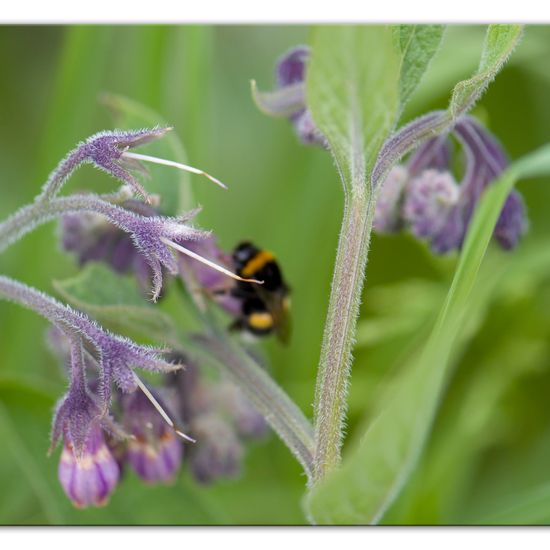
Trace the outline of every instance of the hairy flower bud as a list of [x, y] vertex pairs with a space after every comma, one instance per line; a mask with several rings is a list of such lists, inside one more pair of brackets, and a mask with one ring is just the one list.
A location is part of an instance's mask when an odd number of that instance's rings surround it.
[[507, 198], [496, 225], [494, 235], [502, 247], [506, 250], [514, 249], [522, 235], [526, 232], [528, 226], [523, 198], [517, 191], [513, 191]]
[[190, 463], [191, 472], [197, 481], [206, 484], [219, 477], [234, 477], [238, 475], [243, 454], [242, 446], [231, 426], [217, 414], [203, 414], [193, 419], [192, 430], [197, 439], [197, 445], [191, 450]]
[[120, 472], [116, 461], [107, 446], [100, 427], [95, 423], [91, 428], [79, 456], [75, 452], [70, 437], [66, 438], [59, 465], [58, 472], [60, 482], [65, 492], [76, 507], [82, 508], [92, 506], [102, 506], [106, 504], [119, 479]]
[[400, 230], [403, 225], [401, 210], [405, 187], [409, 178], [409, 173], [405, 167], [399, 165], [392, 168], [380, 189], [376, 205], [373, 224], [374, 230], [378, 233], [392, 233]]
[[265, 436], [268, 430], [268, 425], [264, 418], [256, 409], [237, 386], [228, 381], [219, 385], [217, 394], [218, 400], [222, 407], [227, 413], [227, 418], [231, 418], [238, 435], [244, 438], [251, 439], [257, 439]]
[[[460, 249], [463, 244], [469, 224], [476, 206], [485, 188], [493, 183], [504, 171], [508, 164], [503, 148], [492, 135], [471, 116], [462, 116], [455, 124], [450, 135], [458, 141], [462, 154], [458, 159], [463, 165], [463, 176], [458, 186], [452, 175], [452, 171], [458, 163], [453, 158], [454, 142], [446, 135], [428, 139], [410, 156], [407, 165], [409, 181], [402, 193], [403, 205], [399, 216], [392, 207], [396, 204], [401, 188], [392, 178], [395, 171], [401, 167], [393, 168], [380, 192], [379, 203], [376, 208], [374, 229], [381, 232], [408, 227], [417, 238], [429, 241], [432, 249], [436, 253], [441, 254]], [[527, 229], [528, 224], [523, 199], [517, 191], [512, 191], [505, 202], [494, 231], [495, 239], [501, 247], [507, 250], [514, 248]], [[382, 174], [392, 157], [399, 158], [399, 150], [412, 140], [415, 133], [423, 134], [431, 119], [440, 117], [440, 113], [432, 113], [405, 126], [399, 135], [386, 143], [374, 171], [376, 176]]]
[[272, 116], [287, 118], [292, 124], [299, 139], [303, 144], [326, 146], [326, 140], [314, 123], [311, 113], [307, 107], [305, 95], [305, 83], [307, 63], [310, 55], [310, 49], [306, 46], [297, 46], [285, 53], [278, 61], [276, 67], [276, 77], [277, 89], [269, 93], [258, 92], [253, 83], [253, 95], [257, 105], [265, 113]]
[[[122, 396], [123, 422], [125, 427], [133, 437], [128, 443], [127, 460], [139, 477], [148, 483], [169, 482], [173, 480], [179, 470], [182, 461], [183, 445], [173, 429], [168, 426], [144, 394], [139, 390], [134, 393]], [[155, 398], [160, 402], [160, 397], [155, 394]]]
[[440, 232], [445, 225], [451, 209], [456, 205], [459, 197], [459, 188], [451, 174], [447, 172], [441, 172], [431, 169], [424, 171], [418, 176], [408, 182], [406, 195], [403, 206], [403, 217], [416, 237], [423, 239], [432, 239], [438, 236]]

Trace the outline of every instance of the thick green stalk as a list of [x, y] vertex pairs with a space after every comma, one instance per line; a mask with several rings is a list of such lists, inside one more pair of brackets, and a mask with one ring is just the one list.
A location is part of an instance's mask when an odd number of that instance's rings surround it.
[[317, 381], [315, 401], [315, 434], [316, 448], [314, 458], [314, 482], [321, 480], [328, 472], [337, 467], [340, 461], [340, 453], [347, 406], [347, 389], [351, 366], [354, 338], [364, 280], [374, 211], [374, 202], [371, 191], [364, 183], [364, 177], [359, 179], [346, 194], [346, 198], [326, 323], [325, 328]]

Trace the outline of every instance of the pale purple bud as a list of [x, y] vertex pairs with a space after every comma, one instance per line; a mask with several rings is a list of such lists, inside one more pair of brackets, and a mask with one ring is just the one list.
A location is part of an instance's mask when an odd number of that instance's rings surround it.
[[403, 206], [403, 217], [414, 235], [421, 239], [432, 239], [438, 236], [445, 225], [452, 209], [456, 206], [459, 196], [459, 188], [451, 174], [447, 172], [442, 172], [428, 168], [407, 183], [407, 190]]
[[514, 248], [523, 234], [527, 231], [528, 225], [523, 198], [517, 191], [513, 191], [508, 197], [501, 212], [495, 228], [494, 235], [501, 246], [506, 250], [510, 250]]
[[296, 46], [279, 58], [276, 67], [276, 80], [279, 88], [291, 85], [305, 82], [306, 64], [311, 54], [309, 46]]
[[376, 204], [373, 225], [374, 230], [378, 233], [391, 233], [399, 231], [403, 226], [403, 222], [401, 214], [401, 209], [404, 197], [404, 192], [409, 176], [408, 170], [400, 164], [391, 169], [386, 179], [381, 186], [379, 192]]
[[231, 425], [215, 414], [205, 414], [194, 418], [192, 422], [192, 433], [197, 439], [197, 445], [191, 449], [190, 464], [191, 472], [197, 481], [206, 484], [219, 477], [234, 477], [239, 474], [243, 451], [242, 446]]
[[[462, 144], [467, 158], [467, 169], [461, 187], [462, 201], [464, 205], [464, 216], [467, 224], [484, 189], [499, 177], [508, 165], [506, 155], [502, 147], [494, 137], [472, 117], [468, 116], [462, 118], [455, 127], [455, 134]], [[508, 197], [496, 225], [494, 236], [504, 249], [509, 250], [515, 247], [522, 235], [526, 232], [528, 224], [523, 200], [517, 191], [512, 191]]]
[[[173, 480], [180, 468], [183, 450], [183, 444], [174, 431], [160, 416], [158, 412], [141, 390], [122, 396], [123, 421], [125, 428], [134, 436], [128, 443], [127, 460], [140, 478], [149, 483], [168, 482]], [[168, 406], [155, 391], [154, 396], [165, 410], [169, 410]]]
[[268, 426], [264, 418], [244, 395], [240, 389], [235, 385], [229, 381], [221, 384], [218, 390], [218, 397], [217, 401], [221, 404], [228, 417], [232, 417], [237, 433], [244, 438], [257, 439], [266, 435], [268, 431]]
[[454, 250], [459, 250], [462, 245], [466, 230], [463, 213], [461, 207], [458, 205], [452, 208], [444, 225], [436, 236], [435, 235], [431, 242], [431, 248], [435, 254], [444, 254]]
[[314, 121], [310, 109], [304, 109], [293, 114], [289, 118], [301, 143], [305, 145], [319, 145], [324, 147], [328, 146], [326, 140], [317, 127]]
[[300, 141], [304, 144], [326, 146], [326, 140], [314, 123], [311, 113], [307, 107], [305, 93], [305, 83], [307, 63], [310, 55], [310, 49], [306, 46], [298, 46], [285, 53], [278, 61], [276, 67], [276, 77], [277, 89], [269, 93], [258, 92], [253, 82], [253, 96], [258, 106], [263, 112], [272, 116], [285, 117], [291, 122]]
[[118, 481], [120, 473], [117, 463], [106, 444], [100, 427], [95, 423], [91, 428], [85, 441], [80, 456], [75, 453], [71, 440], [67, 437], [61, 456], [58, 471], [59, 479], [65, 492], [76, 507], [81, 508], [92, 506], [102, 506], [106, 504]]

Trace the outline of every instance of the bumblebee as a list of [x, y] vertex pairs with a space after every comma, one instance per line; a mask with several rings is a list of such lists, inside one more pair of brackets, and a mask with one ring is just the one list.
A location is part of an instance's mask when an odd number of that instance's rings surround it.
[[290, 319], [289, 314], [290, 302], [289, 295], [290, 289], [284, 281], [280, 268], [272, 252], [260, 249], [250, 242], [242, 242], [236, 246], [232, 254], [235, 270], [240, 277], [261, 280], [263, 285], [238, 281], [231, 291], [231, 295], [241, 301], [241, 316], [233, 323], [232, 328], [246, 330], [253, 334], [261, 336], [273, 333], [284, 343], [289, 342], [290, 332]]

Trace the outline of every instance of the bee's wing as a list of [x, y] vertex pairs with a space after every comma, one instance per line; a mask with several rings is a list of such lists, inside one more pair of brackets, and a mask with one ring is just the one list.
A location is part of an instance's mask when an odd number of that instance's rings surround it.
[[274, 330], [281, 343], [288, 344], [291, 336], [291, 318], [289, 312], [289, 300], [288, 293], [286, 290], [282, 292], [267, 292], [258, 285], [255, 290], [266, 305], [268, 310], [273, 317], [274, 325]]

